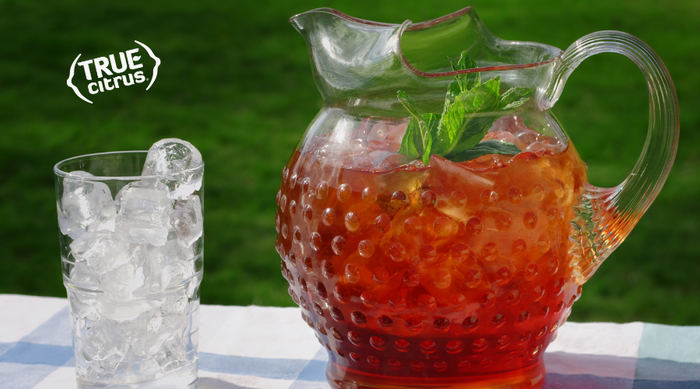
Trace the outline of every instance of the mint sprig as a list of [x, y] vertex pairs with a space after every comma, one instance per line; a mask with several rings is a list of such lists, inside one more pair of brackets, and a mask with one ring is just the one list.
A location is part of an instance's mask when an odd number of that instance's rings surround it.
[[[428, 165], [431, 153], [456, 162], [466, 161], [487, 154], [516, 154], [520, 152], [519, 148], [511, 143], [499, 141], [481, 141], [497, 117], [492, 112], [512, 110], [519, 107], [529, 100], [533, 90], [525, 88], [512, 88], [501, 95], [500, 90], [501, 81], [499, 76], [482, 83], [480, 72], [455, 75], [455, 80], [448, 85], [442, 114], [426, 113], [419, 112], [412, 98], [402, 91], [398, 91], [397, 98], [412, 116], [398, 152], [414, 159], [420, 159], [424, 165]], [[464, 51], [458, 59], [449, 58], [453, 71], [475, 68], [477, 63]]]

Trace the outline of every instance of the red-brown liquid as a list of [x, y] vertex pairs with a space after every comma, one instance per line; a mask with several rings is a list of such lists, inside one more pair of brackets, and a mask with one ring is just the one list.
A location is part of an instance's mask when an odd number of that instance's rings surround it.
[[[283, 173], [283, 182], [278, 196], [277, 249], [282, 258], [282, 272], [289, 283], [289, 293], [302, 310], [302, 318], [314, 329], [320, 342], [329, 350], [331, 363], [328, 370], [331, 384], [337, 387], [370, 388], [417, 387], [466, 388], [505, 384], [539, 387], [544, 373], [539, 363], [544, 351], [569, 313], [571, 306], [580, 293], [569, 263], [571, 226], [576, 198], [586, 180], [585, 168], [571, 144], [561, 153], [522, 153], [515, 156], [485, 156], [469, 162], [455, 163], [433, 156], [428, 167], [405, 166], [387, 171], [345, 168], [318, 161], [313, 153], [295, 152]], [[470, 386], [469, 381], [479, 381], [481, 386]]]

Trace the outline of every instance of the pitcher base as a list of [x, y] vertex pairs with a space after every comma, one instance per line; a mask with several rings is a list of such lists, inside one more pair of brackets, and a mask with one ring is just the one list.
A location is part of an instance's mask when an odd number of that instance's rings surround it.
[[501, 374], [456, 378], [441, 378], [437, 377], [420, 379], [412, 378], [389, 377], [348, 370], [331, 362], [327, 366], [327, 377], [331, 388], [336, 389], [537, 389], [542, 387], [545, 377], [545, 369], [543, 361], [527, 368]]

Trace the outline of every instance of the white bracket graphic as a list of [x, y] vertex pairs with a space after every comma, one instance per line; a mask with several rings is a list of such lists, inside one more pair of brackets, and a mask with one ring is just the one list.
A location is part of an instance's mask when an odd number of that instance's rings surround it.
[[149, 55], [149, 56], [153, 58], [155, 62], [155, 65], [153, 69], [153, 73], [151, 79], [151, 80], [146, 90], [148, 90], [154, 82], [157, 76], [158, 68], [161, 63], [161, 60], [156, 56], [154, 54], [150, 48], [144, 44], [140, 42], [135, 40], [134, 42], [140, 45], [146, 50]]
[[93, 105], [92, 101], [89, 100], [84, 97], [76, 86], [72, 83], [72, 79], [74, 75], [74, 69], [77, 62], [81, 55], [80, 53], [73, 62], [71, 66], [69, 74], [69, 78], [67, 80], [67, 86], [68, 86], [73, 89], [77, 96], [83, 100]]

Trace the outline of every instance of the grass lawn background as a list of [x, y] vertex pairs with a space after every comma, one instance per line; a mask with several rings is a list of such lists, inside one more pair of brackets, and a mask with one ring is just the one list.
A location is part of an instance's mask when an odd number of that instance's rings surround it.
[[[665, 62], [677, 88], [681, 112], [681, 139], [675, 166], [661, 194], [623, 245], [606, 261], [585, 288], [570, 320], [577, 321], [639, 321], [700, 326], [700, 160], [700, 74], [699, 1], [622, 0], [556, 1], [491, 0], [426, 2], [422, 1], [201, 1], [95, 2], [62, 0], [31, 2], [0, 0], [0, 215], [0, 292], [65, 297], [60, 274], [52, 165], [66, 157], [95, 152], [146, 148], [163, 137], [186, 138], [200, 149], [206, 162], [205, 207], [205, 274], [200, 296], [205, 304], [293, 305], [279, 271], [279, 259], [274, 249], [275, 194], [280, 183], [280, 172], [298, 139], [322, 104], [314, 84], [305, 43], [286, 20], [296, 13], [327, 5], [356, 17], [385, 22], [422, 21], [442, 16], [471, 4], [487, 26], [500, 38], [543, 42], [563, 49], [586, 33], [608, 29], [627, 31], [648, 43]], [[614, 186], [629, 173], [641, 150], [648, 122], [648, 99], [643, 75], [629, 59], [605, 53], [586, 60], [571, 76], [560, 101], [553, 109], [587, 163], [592, 184]], [[135, 48], [134, 39], [146, 43], [162, 61], [157, 80], [149, 91], [137, 87], [101, 94], [92, 106], [78, 99], [66, 84], [70, 65], [79, 52], [87, 59]]]

